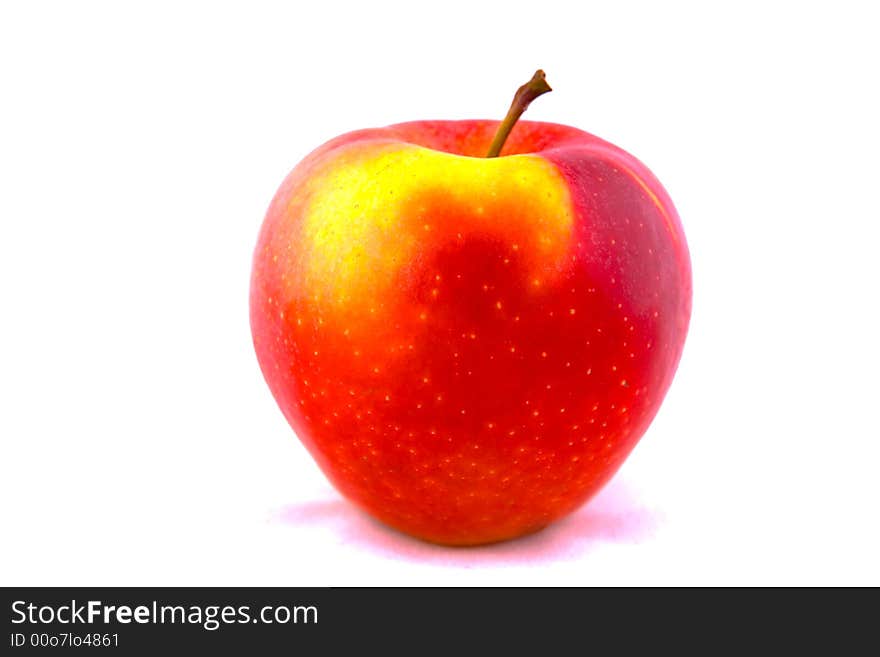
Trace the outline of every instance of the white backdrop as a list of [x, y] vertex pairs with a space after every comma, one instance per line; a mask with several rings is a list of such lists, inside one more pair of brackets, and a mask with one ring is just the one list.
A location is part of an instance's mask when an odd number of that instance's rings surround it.
[[[878, 40], [868, 3], [737, 3], [723, 10], [706, 3], [445, 2], [441, 3], [79, 3], [7, 2], [0, 9], [0, 500], [0, 583], [5, 585], [880, 584], [878, 377], [878, 172]], [[502, 118], [514, 90], [541, 66], [555, 91], [534, 104], [526, 117], [575, 125], [626, 148], [650, 166], [671, 194], [685, 225], [693, 260], [695, 295], [691, 332], [676, 380], [654, 424], [611, 484], [577, 514], [539, 535], [477, 550], [428, 546], [385, 529], [352, 509], [330, 487], [284, 421], [259, 372], [250, 340], [247, 300], [251, 254], [263, 213], [283, 176], [312, 148], [343, 131], [415, 119]]]

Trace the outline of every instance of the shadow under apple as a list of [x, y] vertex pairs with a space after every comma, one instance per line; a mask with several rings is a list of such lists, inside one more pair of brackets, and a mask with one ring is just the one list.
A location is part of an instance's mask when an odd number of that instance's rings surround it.
[[290, 505], [278, 510], [275, 521], [292, 526], [321, 526], [337, 534], [343, 542], [390, 558], [432, 562], [441, 565], [466, 566], [512, 563], [535, 563], [573, 559], [581, 556], [600, 543], [636, 544], [652, 539], [662, 520], [662, 514], [645, 506], [621, 478], [615, 478], [589, 502], [576, 512], [538, 532], [510, 541], [474, 547], [447, 547], [424, 542], [399, 532], [373, 519], [342, 498], [330, 499]]

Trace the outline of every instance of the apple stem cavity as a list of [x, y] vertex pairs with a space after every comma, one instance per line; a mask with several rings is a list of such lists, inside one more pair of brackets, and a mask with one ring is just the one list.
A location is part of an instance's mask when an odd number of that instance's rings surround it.
[[514, 125], [529, 106], [531, 102], [541, 95], [552, 90], [546, 81], [544, 71], [538, 69], [530, 80], [519, 88], [516, 93], [506, 116], [498, 128], [488, 152], [487, 158], [498, 157]]

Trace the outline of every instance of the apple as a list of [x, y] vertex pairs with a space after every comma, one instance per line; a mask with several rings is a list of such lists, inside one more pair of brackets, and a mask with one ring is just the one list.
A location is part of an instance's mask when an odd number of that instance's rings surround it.
[[549, 88], [540, 72], [518, 92], [506, 120], [420, 121], [344, 134], [313, 151], [287, 176], [270, 205], [254, 251], [249, 314], [260, 369], [285, 417], [334, 486], [355, 504], [386, 524], [425, 540], [448, 545], [471, 545], [505, 540], [537, 530], [578, 508], [610, 479], [651, 423], [670, 385], [681, 355], [690, 318], [692, 290], [689, 254], [679, 217], [662, 185], [641, 162], [618, 147], [571, 126], [516, 120], [532, 99]]

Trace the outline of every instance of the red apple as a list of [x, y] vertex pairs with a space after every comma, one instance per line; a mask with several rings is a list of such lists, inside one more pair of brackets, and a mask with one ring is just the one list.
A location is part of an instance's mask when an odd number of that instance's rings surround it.
[[678, 215], [662, 186], [643, 164], [616, 146], [572, 127], [547, 123], [507, 121], [508, 136], [501, 157], [484, 157], [499, 127], [498, 121], [418, 121], [346, 134], [315, 150], [289, 174], [274, 198], [261, 229], [253, 263], [250, 310], [254, 346], [263, 374], [283, 413], [331, 482], [351, 501], [385, 523], [428, 541], [461, 545], [494, 542], [532, 532], [579, 507], [613, 475], [652, 421], [669, 387], [681, 355], [691, 311], [691, 275], [688, 251]]

